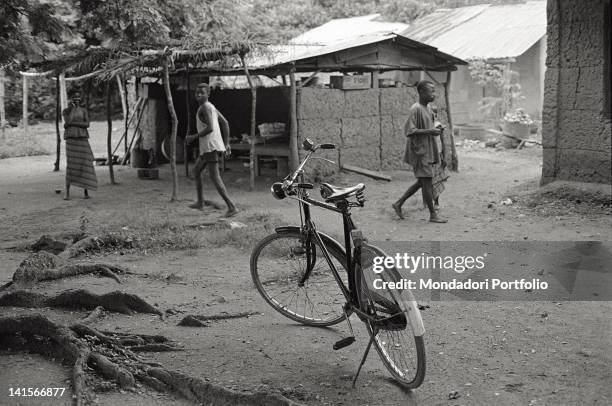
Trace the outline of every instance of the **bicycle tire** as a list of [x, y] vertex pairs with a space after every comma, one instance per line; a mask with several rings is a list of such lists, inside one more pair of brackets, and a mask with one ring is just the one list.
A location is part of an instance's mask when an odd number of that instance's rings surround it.
[[382, 320], [377, 323], [364, 319], [369, 334], [384, 365], [398, 383], [407, 388], [414, 389], [420, 386], [424, 380], [426, 369], [426, 360], [423, 322], [416, 302], [410, 290], [380, 290], [373, 288], [373, 282], [376, 277], [388, 282], [397, 282], [402, 278], [396, 268], [386, 269], [381, 274], [375, 274], [372, 269], [372, 260], [374, 256], [380, 256], [387, 257], [385, 253], [377, 247], [365, 244], [362, 248], [362, 265], [355, 273], [355, 283], [358, 293], [358, 298], [361, 310], [378, 317]]
[[[316, 245], [316, 251], [315, 263], [308, 279], [302, 287], [298, 286], [298, 281], [303, 275], [306, 268], [306, 255], [299, 252], [298, 248], [303, 246], [304, 234], [298, 231], [271, 234], [260, 241], [253, 250], [250, 261], [251, 276], [257, 289], [267, 303], [284, 316], [305, 325], [322, 327], [334, 325], [344, 320], [346, 316], [343, 310], [343, 305], [346, 301], [317, 242], [313, 241]], [[347, 263], [345, 254], [330, 245], [326, 245], [327, 250], [336, 263], [334, 264], [342, 278], [347, 278]], [[305, 260], [303, 266], [298, 266], [301, 259]], [[303, 299], [304, 309], [299, 308]]]

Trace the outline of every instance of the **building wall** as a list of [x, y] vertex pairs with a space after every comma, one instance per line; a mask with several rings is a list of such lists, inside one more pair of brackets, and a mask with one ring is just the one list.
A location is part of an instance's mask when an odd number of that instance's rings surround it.
[[606, 107], [606, 100], [610, 97], [604, 84], [609, 73], [604, 57], [606, 44], [604, 38], [605, 29], [609, 30], [609, 21], [604, 24], [604, 8], [605, 0], [593, 0], [578, 2], [571, 0], [549, 0], [547, 9], [548, 19], [548, 40], [543, 117], [543, 145], [544, 149], [542, 179], [543, 184], [556, 179], [608, 183], [612, 183], [611, 170], [611, 131], [609, 114]]
[[[521, 93], [524, 99], [518, 102], [516, 106], [524, 108], [526, 112], [536, 119], [541, 118], [543, 99], [543, 90], [542, 76], [545, 70], [545, 61], [543, 57], [545, 54], [546, 40], [544, 37], [516, 59], [516, 62], [511, 65], [511, 69], [519, 73], [519, 82], [521, 86]], [[542, 53], [542, 46], [544, 49]]]
[[[338, 149], [325, 152], [324, 156], [341, 164], [353, 165], [372, 170], [407, 168], [403, 160], [406, 142], [404, 127], [409, 109], [418, 99], [416, 89], [412, 87], [389, 88], [356, 90], [306, 88], [298, 89], [297, 111], [299, 142], [308, 137], [316, 143], [329, 142], [336, 144]], [[443, 88], [439, 85], [437, 90], [438, 98], [435, 103], [438, 108], [438, 119], [448, 128], [448, 123]], [[312, 162], [311, 169], [315, 174], [327, 175], [336, 171], [337, 166], [318, 161]]]

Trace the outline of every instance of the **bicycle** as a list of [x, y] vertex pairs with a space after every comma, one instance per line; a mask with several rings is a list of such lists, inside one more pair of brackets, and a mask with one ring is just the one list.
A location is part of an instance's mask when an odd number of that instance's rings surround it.
[[[299, 202], [301, 226], [285, 226], [276, 228], [274, 233], [262, 239], [253, 250], [250, 261], [251, 275], [257, 289], [267, 303], [284, 316], [305, 325], [324, 327], [347, 321], [350, 335], [333, 344], [334, 351], [356, 342], [349, 316], [354, 314], [365, 323], [370, 339], [353, 380], [353, 388], [373, 343], [388, 372], [403, 386], [413, 390], [422, 384], [426, 370], [423, 322], [416, 302], [410, 290], [377, 290], [374, 286], [374, 276], [384, 282], [398, 282], [402, 277], [394, 267], [377, 275], [371, 270], [375, 257], [386, 256], [382, 250], [369, 244], [352, 221], [350, 210], [354, 207], [363, 207], [365, 203], [364, 183], [342, 189], [323, 182], [320, 187], [321, 201], [310, 198], [308, 190], [315, 188], [312, 184], [304, 182], [304, 165], [318, 149], [334, 149], [334, 144], [315, 145], [307, 138], [302, 146], [308, 152], [298, 167], [281, 182], [274, 183], [270, 189], [276, 199], [292, 198]], [[310, 206], [320, 207], [340, 214], [343, 220], [344, 236], [344, 247], [330, 236], [317, 230], [310, 213]]]

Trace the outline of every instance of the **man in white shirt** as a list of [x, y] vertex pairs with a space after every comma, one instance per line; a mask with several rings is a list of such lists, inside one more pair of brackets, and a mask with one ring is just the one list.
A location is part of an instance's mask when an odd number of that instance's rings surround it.
[[199, 154], [194, 169], [197, 194], [197, 199], [195, 203], [188, 206], [196, 209], [202, 209], [204, 205], [211, 204], [203, 198], [202, 172], [209, 163], [209, 169], [210, 177], [218, 192], [225, 202], [228, 208], [225, 217], [230, 217], [235, 215], [238, 211], [233, 203], [228, 196], [226, 188], [219, 172], [218, 162], [220, 155], [224, 153], [228, 156], [231, 152], [229, 144], [229, 125], [226, 119], [209, 100], [209, 85], [205, 83], [201, 83], [196, 87], [195, 96], [200, 106], [196, 115], [196, 123], [197, 133], [188, 136], [187, 141], [189, 144], [198, 139], [199, 145]]

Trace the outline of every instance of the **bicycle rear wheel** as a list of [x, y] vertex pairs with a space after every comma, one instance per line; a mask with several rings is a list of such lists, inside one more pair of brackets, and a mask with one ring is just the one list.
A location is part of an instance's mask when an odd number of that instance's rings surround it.
[[421, 385], [424, 379], [426, 367], [424, 342], [423, 338], [424, 330], [418, 306], [410, 290], [375, 289], [374, 281], [378, 278], [385, 282], [397, 282], [402, 279], [400, 273], [394, 268], [385, 270], [379, 274], [374, 273], [372, 268], [373, 258], [379, 256], [386, 257], [385, 253], [377, 247], [364, 244], [361, 257], [361, 270], [356, 270], [356, 284], [361, 310], [373, 316], [375, 321], [365, 320], [366, 327], [381, 359], [386, 368], [399, 383], [408, 388], [413, 389]]
[[[314, 326], [330, 326], [345, 320], [343, 305], [346, 301], [323, 254], [322, 249], [314, 238], [307, 242], [306, 235], [296, 230], [292, 232], [277, 233], [267, 236], [254, 249], [250, 261], [251, 275], [257, 289], [265, 300], [276, 310], [285, 316], [302, 324]], [[337, 270], [342, 278], [347, 279], [345, 254], [333, 246], [327, 245], [327, 249]], [[307, 278], [301, 283], [307, 269], [307, 259], [308, 255], [313, 262]]]

